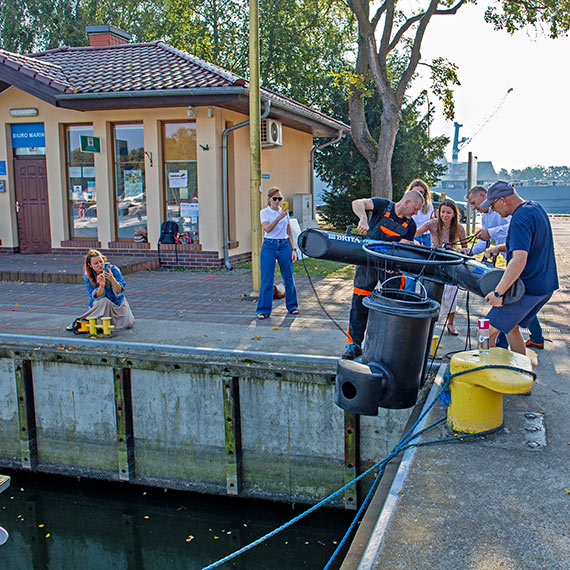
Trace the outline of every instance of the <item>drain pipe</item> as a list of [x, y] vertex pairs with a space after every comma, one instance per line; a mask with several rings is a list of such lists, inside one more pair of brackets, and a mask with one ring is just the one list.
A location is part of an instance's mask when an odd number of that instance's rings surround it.
[[316, 211], [314, 191], [314, 155], [316, 151], [333, 144], [335, 144], [343, 138], [345, 134], [345, 130], [340, 130], [336, 139], [327, 142], [320, 145], [316, 145], [312, 147], [310, 154], [310, 186], [309, 184], [310, 191], [313, 201], [313, 220], [316, 220]]
[[[227, 141], [229, 133], [250, 124], [250, 119], [227, 128], [222, 132], [222, 211], [223, 233], [223, 247], [224, 263], [227, 270], [233, 269], [229, 261], [229, 249], [228, 245], [229, 237], [229, 230], [228, 207], [229, 200], [228, 193], [228, 177], [227, 173], [228, 157]], [[271, 106], [271, 101], [266, 101], [267, 106], [261, 117], [263, 121], [269, 114]]]

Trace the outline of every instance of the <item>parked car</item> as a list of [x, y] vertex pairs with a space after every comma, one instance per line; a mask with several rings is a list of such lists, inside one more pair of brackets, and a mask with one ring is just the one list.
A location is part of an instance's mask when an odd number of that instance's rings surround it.
[[[456, 203], [460, 213], [460, 223], [466, 223], [467, 219], [467, 211], [468, 205], [466, 201], [462, 201], [452, 200]], [[442, 200], [441, 193], [433, 191], [431, 192], [433, 206], [436, 213]]]

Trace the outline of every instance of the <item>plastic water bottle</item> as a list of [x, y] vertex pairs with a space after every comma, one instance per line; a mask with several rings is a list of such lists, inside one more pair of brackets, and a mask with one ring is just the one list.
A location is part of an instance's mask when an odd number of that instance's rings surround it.
[[489, 354], [489, 328], [490, 324], [488, 319], [483, 318], [478, 320], [478, 330], [479, 334], [478, 339], [478, 348], [479, 354]]

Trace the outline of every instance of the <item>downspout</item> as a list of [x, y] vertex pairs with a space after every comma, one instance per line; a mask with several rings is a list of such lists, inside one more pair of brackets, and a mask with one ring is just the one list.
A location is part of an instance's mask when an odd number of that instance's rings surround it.
[[[249, 125], [249, 119], [225, 129], [222, 134], [222, 215], [223, 237], [223, 246], [224, 264], [227, 270], [233, 269], [229, 261], [229, 230], [228, 207], [229, 198], [228, 195], [228, 178], [227, 171], [228, 157], [227, 155], [228, 151], [227, 144], [228, 134], [233, 131], [243, 127]], [[265, 119], [269, 114], [272, 101], [266, 100], [267, 106], [260, 119]]]
[[345, 134], [345, 130], [340, 130], [336, 139], [327, 142], [320, 145], [316, 145], [312, 147], [310, 154], [310, 193], [312, 197], [313, 205], [313, 220], [316, 220], [316, 209], [314, 191], [314, 154], [316, 151], [333, 144], [335, 144], [343, 138]]

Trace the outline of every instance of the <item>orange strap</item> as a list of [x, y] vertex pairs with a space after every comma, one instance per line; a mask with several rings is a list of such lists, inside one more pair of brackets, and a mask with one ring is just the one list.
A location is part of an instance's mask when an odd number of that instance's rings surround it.
[[358, 295], [368, 296], [369, 295], [373, 292], [371, 291], [369, 291], [355, 287], [354, 286], [353, 293], [353, 294]]
[[382, 232], [389, 236], [394, 237], [401, 237], [400, 234], [391, 230], [390, 230], [383, 226], [380, 227], [380, 228]]
[[353, 344], [353, 342], [351, 336], [349, 332], [349, 327], [347, 327], [346, 336], [347, 334], [347, 339], [348, 343]]

